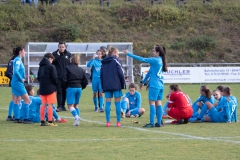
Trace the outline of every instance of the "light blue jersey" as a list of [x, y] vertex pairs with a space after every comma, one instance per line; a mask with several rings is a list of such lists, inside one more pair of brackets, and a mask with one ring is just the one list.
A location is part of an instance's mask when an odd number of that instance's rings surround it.
[[205, 104], [207, 101], [211, 103], [212, 104], [214, 104], [216, 100], [215, 99], [212, 95], [211, 98], [207, 98], [207, 97], [203, 95], [199, 95], [201, 96], [194, 102], [192, 106], [193, 108], [193, 114], [195, 114], [198, 110], [198, 109], [201, 107], [197, 105], [198, 102], [202, 102], [200, 103]]
[[123, 96], [123, 100], [124, 98], [128, 98], [129, 102], [129, 110], [135, 109], [137, 108], [138, 110], [141, 106], [142, 101], [141, 96], [141, 94], [137, 91], [132, 95], [128, 92]]
[[92, 77], [100, 77], [100, 71], [102, 63], [100, 62], [102, 61], [100, 58], [100, 60], [96, 58], [91, 60], [87, 63], [87, 67], [92, 67], [93, 71], [92, 72]]
[[24, 82], [21, 81], [24, 79], [25, 79], [25, 69], [21, 59], [20, 56], [18, 56], [14, 59], [13, 66], [13, 74], [11, 84], [12, 93], [17, 96], [23, 96], [21, 95], [27, 94], [26, 90], [24, 86]]
[[41, 99], [42, 98], [38, 97], [29, 96], [29, 97], [32, 102], [30, 106], [29, 107], [29, 119], [31, 122], [38, 123], [40, 122], [40, 113]]
[[145, 62], [150, 64], [150, 69], [151, 71], [149, 85], [151, 88], [162, 89], [164, 88], [164, 84], [163, 79], [164, 79], [163, 72], [163, 67], [162, 58], [160, 57], [142, 58], [144, 57], [137, 56], [133, 54], [129, 53], [127, 53], [127, 56], [131, 57], [139, 61]]

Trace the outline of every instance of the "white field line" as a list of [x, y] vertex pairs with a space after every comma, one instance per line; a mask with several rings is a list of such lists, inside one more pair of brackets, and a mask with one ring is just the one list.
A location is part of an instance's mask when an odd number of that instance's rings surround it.
[[[134, 129], [139, 131], [146, 132], [157, 133], [167, 135], [172, 135], [176, 136], [185, 137], [188, 139], [205, 140], [211, 141], [226, 142], [238, 144], [240, 144], [240, 141], [230, 140], [225, 139], [228, 138], [235, 138], [233, 137], [204, 137], [196, 136], [185, 134], [180, 133], [168, 132], [157, 130], [158, 131], [154, 130], [153, 130], [142, 128], [130, 126], [122, 126], [123, 128], [127, 128]], [[90, 123], [94, 123], [98, 124], [105, 125], [105, 123], [100, 121], [97, 121], [89, 120], [81, 118], [81, 121], [84, 121]], [[65, 116], [60, 116], [64, 118], [73, 119], [73, 117]], [[7, 110], [6, 107], [2, 108], [4, 106], [0, 106], [0, 109]], [[236, 137], [239, 138], [239, 136]]]

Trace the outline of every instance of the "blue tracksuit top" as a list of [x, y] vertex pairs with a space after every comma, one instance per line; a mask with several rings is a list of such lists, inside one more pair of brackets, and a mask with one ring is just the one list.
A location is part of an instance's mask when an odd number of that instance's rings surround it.
[[223, 101], [223, 110], [219, 112], [221, 116], [222, 115], [225, 119], [227, 123], [228, 122], [236, 121], [234, 113], [237, 108], [236, 99], [236, 98], [231, 97], [233, 96], [225, 96], [227, 97], [222, 97], [222, 100], [220, 101]]
[[100, 77], [100, 71], [102, 63], [100, 62], [102, 61], [100, 58], [100, 60], [96, 58], [91, 60], [87, 63], [87, 67], [90, 67], [88, 68], [92, 67], [93, 71], [92, 72], [92, 77]]
[[37, 96], [35, 97], [33, 96], [29, 96], [29, 97], [32, 102], [29, 107], [29, 117], [30, 121], [34, 122], [35, 118], [40, 116], [40, 110], [41, 102], [41, 98]]
[[163, 70], [163, 65], [162, 58], [160, 57], [142, 58], [144, 57], [137, 56], [133, 54], [129, 53], [127, 53], [127, 56], [131, 57], [139, 61], [149, 63], [150, 65], [150, 70], [151, 70], [149, 86], [153, 88], [159, 89], [163, 89], [164, 88], [164, 84], [163, 79], [164, 81]]
[[141, 106], [142, 101], [141, 96], [141, 94], [137, 91], [132, 95], [131, 96], [130, 92], [128, 92], [123, 96], [123, 100], [125, 97], [129, 99], [129, 110], [131, 110], [137, 108], [139, 109]]
[[208, 101], [212, 104], [214, 104], [216, 100], [215, 99], [212, 95], [210, 99], [204, 96], [205, 95], [200, 95], [200, 97], [194, 102], [192, 106], [194, 106], [198, 103], [196, 102], [203, 102], [204, 104]]

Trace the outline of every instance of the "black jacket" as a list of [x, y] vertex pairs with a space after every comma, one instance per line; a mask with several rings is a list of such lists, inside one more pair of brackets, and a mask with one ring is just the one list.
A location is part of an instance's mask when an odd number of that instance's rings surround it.
[[80, 67], [74, 63], [70, 63], [72, 64], [67, 65], [65, 68], [62, 78], [63, 83], [65, 83], [66, 87], [78, 88], [82, 88], [82, 89], [86, 88], [86, 87], [88, 84], [88, 79], [87, 79], [85, 71]]
[[55, 66], [51, 64], [49, 60], [48, 59], [44, 57], [39, 64], [40, 68], [39, 66], [38, 74], [37, 78], [40, 84], [40, 89], [39, 87], [40, 95], [46, 95], [51, 94], [56, 91], [57, 79], [57, 72]]
[[114, 56], [108, 56], [108, 57], [102, 60], [101, 72], [100, 76], [101, 80], [102, 88], [104, 92], [110, 91], [114, 91], [121, 90], [126, 88], [124, 76], [123, 71], [123, 69], [120, 63], [116, 57]]
[[70, 64], [71, 53], [66, 50], [62, 53], [60, 53], [60, 55], [57, 54], [58, 50], [52, 53], [55, 58], [52, 63], [54, 65], [55, 65], [57, 72], [58, 78], [61, 78], [62, 76], [62, 74], [66, 66]]

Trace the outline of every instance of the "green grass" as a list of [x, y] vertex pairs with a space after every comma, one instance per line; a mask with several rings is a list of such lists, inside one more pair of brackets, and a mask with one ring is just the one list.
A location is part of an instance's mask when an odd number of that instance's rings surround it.
[[[143, 102], [142, 107], [146, 108], [146, 114], [140, 118], [136, 118], [141, 124], [137, 124], [130, 122], [134, 119], [128, 118], [122, 119], [122, 128], [115, 128], [116, 117], [115, 116], [115, 107], [112, 105], [111, 117], [112, 127], [108, 128], [105, 127], [105, 113], [96, 113], [93, 111], [92, 92], [90, 87], [83, 91], [80, 103], [80, 107], [82, 120], [80, 126], [76, 127], [72, 126], [74, 121], [69, 112], [60, 112], [59, 115], [68, 119], [68, 123], [60, 124], [56, 127], [41, 127], [40, 124], [27, 125], [23, 124], [17, 124], [5, 121], [7, 114], [7, 107], [11, 97], [10, 88], [6, 87], [0, 87], [0, 127], [1, 125], [0, 143], [1, 159], [5, 160], [26, 159], [82, 159], [93, 160], [97, 159], [101, 160], [124, 159], [179, 159], [188, 160], [197, 159], [240, 159], [239, 149], [240, 145], [240, 130], [239, 123], [225, 124], [217, 124], [207, 123], [180, 125], [166, 125], [161, 128], [146, 129], [141, 127], [148, 122], [149, 109], [146, 91], [141, 91]], [[199, 96], [199, 84], [181, 84], [182, 90], [188, 94], [193, 101]], [[233, 95], [240, 99], [239, 84], [226, 84], [232, 88]], [[211, 90], [216, 88], [217, 84], [208, 85]], [[168, 84], [165, 87], [165, 96], [168, 92]], [[166, 99], [162, 102], [165, 103]]]

